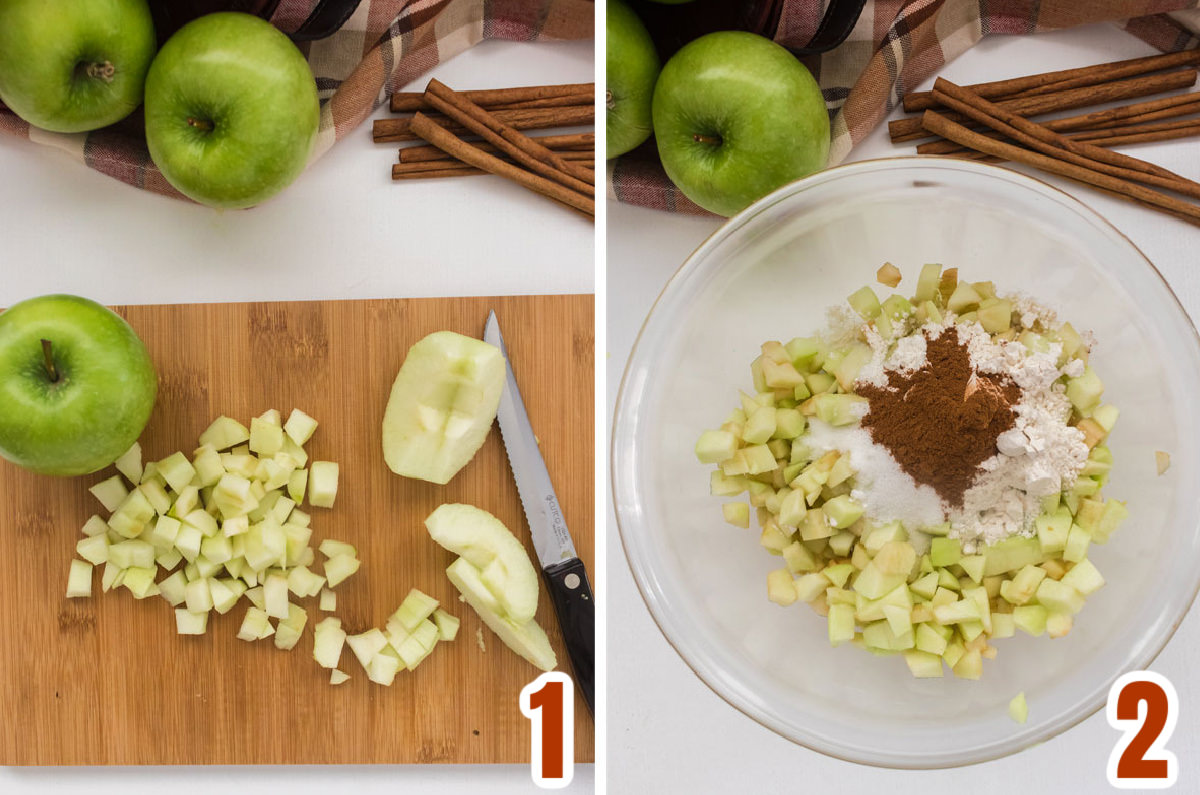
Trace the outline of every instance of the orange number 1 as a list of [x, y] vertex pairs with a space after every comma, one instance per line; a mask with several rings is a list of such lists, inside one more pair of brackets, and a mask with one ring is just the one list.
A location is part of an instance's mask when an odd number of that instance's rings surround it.
[[1106, 712], [1109, 725], [1124, 733], [1111, 753], [1107, 768], [1108, 781], [1112, 786], [1125, 789], [1165, 789], [1175, 784], [1178, 774], [1178, 761], [1174, 754], [1163, 748], [1174, 730], [1178, 717], [1178, 701], [1176, 692], [1170, 681], [1161, 675], [1150, 671], [1136, 671], [1122, 675], [1110, 689]]
[[531, 721], [531, 772], [534, 783], [540, 787], [550, 789], [566, 787], [572, 781], [574, 756], [573, 747], [573, 684], [569, 676], [563, 672], [554, 671], [543, 674], [523, 688], [520, 697], [520, 711]]

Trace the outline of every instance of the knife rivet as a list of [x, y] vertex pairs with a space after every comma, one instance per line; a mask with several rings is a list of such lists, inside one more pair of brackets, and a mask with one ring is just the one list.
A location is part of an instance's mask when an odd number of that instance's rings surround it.
[[567, 588], [571, 590], [578, 588], [581, 582], [580, 578], [576, 573], [572, 572], [567, 575], [564, 579], [564, 583]]

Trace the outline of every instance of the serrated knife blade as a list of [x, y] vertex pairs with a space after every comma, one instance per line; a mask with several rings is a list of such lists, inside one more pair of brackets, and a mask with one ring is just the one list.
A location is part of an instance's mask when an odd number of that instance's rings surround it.
[[594, 673], [594, 601], [586, 571], [577, 554], [519, 390], [495, 313], [490, 311], [483, 340], [500, 349], [506, 361], [506, 379], [497, 414], [501, 434], [534, 545], [555, 609], [579, 687], [590, 710], [593, 703]]

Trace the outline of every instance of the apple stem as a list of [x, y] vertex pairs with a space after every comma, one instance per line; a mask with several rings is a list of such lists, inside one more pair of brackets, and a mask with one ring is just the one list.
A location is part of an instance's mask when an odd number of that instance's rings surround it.
[[86, 75], [90, 78], [99, 79], [106, 83], [111, 83], [115, 75], [116, 70], [113, 64], [109, 61], [88, 63], [85, 68]]
[[696, 133], [697, 134], [693, 134], [693, 140], [698, 143], [701, 143], [713, 146], [719, 146], [722, 142], [721, 136], [714, 136]]
[[612, 92], [611, 90], [606, 89], [605, 100], [605, 104], [607, 109], [612, 109], [615, 105]]
[[57, 383], [59, 380], [59, 374], [55, 365], [52, 354], [52, 348], [51, 341], [46, 339], [41, 339], [41, 341], [44, 357], [44, 362], [46, 370], [50, 377], [51, 383]]
[[212, 131], [214, 124], [210, 121], [189, 117], [187, 120], [187, 124], [192, 127], [202, 131]]

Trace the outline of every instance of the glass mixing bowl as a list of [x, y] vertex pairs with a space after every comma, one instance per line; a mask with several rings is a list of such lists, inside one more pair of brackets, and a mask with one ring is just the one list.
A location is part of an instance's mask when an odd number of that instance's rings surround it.
[[[613, 426], [612, 485], [622, 542], [641, 593], [664, 635], [698, 676], [729, 703], [764, 726], [811, 749], [854, 762], [905, 768], [956, 766], [996, 758], [1051, 738], [1101, 708], [1116, 676], [1148, 666], [1183, 619], [1200, 585], [1199, 414], [1191, 403], [1200, 392], [1200, 346], [1192, 323], [1165, 281], [1134, 245], [1092, 210], [1055, 188], [1004, 168], [947, 159], [900, 158], [843, 165], [787, 186], [732, 218], [694, 253], [667, 284], [640, 332], [624, 376]], [[824, 311], [866, 283], [876, 287], [874, 271], [887, 260], [902, 268], [908, 293], [923, 262], [956, 266], [964, 280], [993, 280], [1001, 292], [1027, 292], [1097, 339], [1091, 361], [1122, 415], [1109, 441], [1116, 462], [1105, 495], [1127, 500], [1131, 516], [1108, 543], [1090, 552], [1108, 584], [1089, 599], [1069, 635], [1057, 640], [1019, 636], [997, 641], [998, 659], [986, 662], [982, 680], [913, 679], [899, 658], [873, 656], [854, 646], [829, 647], [824, 620], [801, 603], [782, 609], [766, 599], [765, 575], [780, 563], [758, 545], [757, 531], [738, 530], [722, 520], [721, 500], [708, 495], [709, 466], [698, 463], [692, 449], [701, 430], [718, 426], [737, 403], [737, 389], [752, 390], [749, 367], [762, 342], [812, 334], [824, 326]], [[1029, 722], [1019, 726], [1007, 716], [1007, 703], [1022, 690], [1029, 700]], [[1171, 467], [1162, 477], [1156, 473], [1155, 450], [1171, 453]]]

